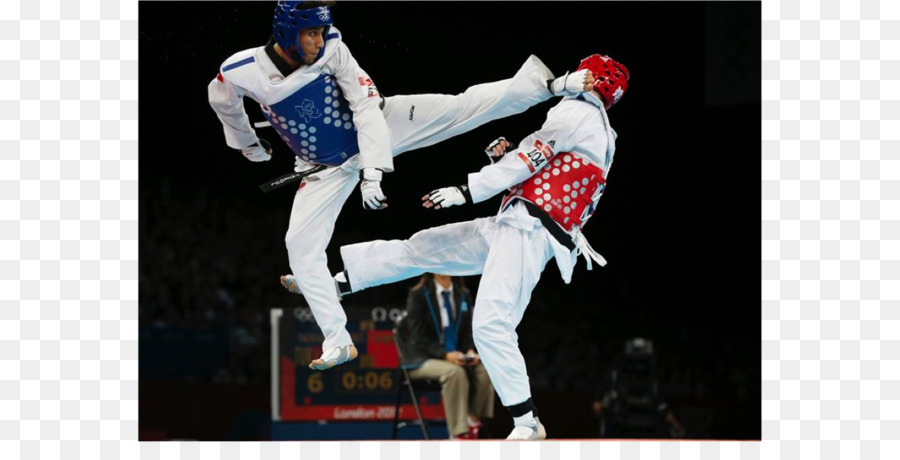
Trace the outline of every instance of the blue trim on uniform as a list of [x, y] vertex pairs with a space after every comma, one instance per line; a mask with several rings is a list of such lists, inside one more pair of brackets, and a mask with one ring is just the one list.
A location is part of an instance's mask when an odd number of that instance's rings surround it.
[[574, 99], [586, 102], [598, 108], [603, 108], [603, 101], [599, 98], [593, 95], [587, 96], [591, 93], [581, 93], [574, 97]]
[[255, 61], [255, 58], [252, 56], [249, 57], [234, 63], [227, 65], [222, 68], [222, 73], [233, 69], [250, 63]]
[[331, 33], [333, 34], [328, 34], [326, 37], [326, 39], [331, 39], [339, 37], [337, 33]]

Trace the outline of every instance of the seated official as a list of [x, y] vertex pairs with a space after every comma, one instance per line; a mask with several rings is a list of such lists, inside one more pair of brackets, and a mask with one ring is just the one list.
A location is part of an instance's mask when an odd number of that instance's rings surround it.
[[461, 279], [427, 273], [421, 277], [420, 282], [410, 290], [407, 302], [407, 315], [401, 324], [398, 340], [401, 351], [401, 365], [408, 369], [412, 379], [434, 379], [440, 382], [448, 429], [451, 439], [476, 439], [481, 424], [479, 419], [493, 417], [494, 389], [476, 351], [472, 335], [472, 311], [474, 304]]

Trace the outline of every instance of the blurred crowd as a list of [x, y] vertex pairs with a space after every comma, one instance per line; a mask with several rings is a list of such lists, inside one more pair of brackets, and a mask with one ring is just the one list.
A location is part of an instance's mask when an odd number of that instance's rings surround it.
[[[189, 193], [167, 181], [158, 181], [142, 191], [140, 202], [140, 326], [143, 331], [215, 331], [227, 337], [227, 351], [208, 374], [183, 377], [215, 383], [256, 384], [269, 381], [269, 308], [298, 305], [303, 299], [283, 291], [276, 280], [288, 267], [283, 238], [289, 211], [275, 206], [260, 208], [240, 199], [224, 198], [204, 189]], [[711, 331], [705, 342], [709, 346], [697, 346], [699, 340], [662, 321], [642, 321], [639, 311], [601, 307], [589, 291], [577, 300], [578, 305], [560, 307], [554, 289], [537, 289], [518, 332], [534, 391], [597, 393], [609, 365], [621, 353], [624, 340], [640, 334], [654, 339], [657, 350], [657, 374], [661, 391], [677, 413], [680, 401], [701, 405], [710, 400], [758, 400], [758, 383], [749, 380], [753, 370], [728, 360], [736, 347], [754, 345], [735, 343], [727, 331]], [[345, 307], [404, 305], [407, 292], [414, 280], [359, 293], [344, 300]], [[334, 246], [364, 239], [357, 229], [335, 236]], [[142, 375], [154, 375], [143, 371], [155, 361], [141, 359]], [[478, 277], [468, 277], [469, 286], [477, 293]], [[650, 329], [636, 326], [649, 323]], [[331, 248], [329, 257], [337, 257]]]
[[140, 202], [140, 241], [139, 310], [141, 328], [192, 330], [222, 330], [227, 334], [229, 346], [226, 361], [212, 376], [213, 382], [234, 383], [259, 383], [267, 380], [269, 363], [268, 351], [269, 323], [266, 306], [278, 301], [277, 275], [283, 268], [283, 214], [256, 209], [241, 201], [231, 202], [226, 207], [217, 202], [214, 195], [204, 188], [188, 194], [164, 180], [151, 190], [143, 190]]

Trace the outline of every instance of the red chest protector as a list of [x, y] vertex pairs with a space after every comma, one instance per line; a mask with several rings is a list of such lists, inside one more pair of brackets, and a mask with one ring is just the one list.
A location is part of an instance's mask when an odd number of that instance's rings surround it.
[[605, 183], [602, 169], [582, 156], [569, 152], [562, 152], [553, 157], [539, 172], [527, 180], [511, 188], [503, 200], [501, 209], [505, 209], [514, 199], [521, 199], [531, 202], [547, 213], [555, 222], [569, 232], [576, 226], [580, 228], [583, 223], [593, 212], [592, 204], [596, 193], [602, 193]]

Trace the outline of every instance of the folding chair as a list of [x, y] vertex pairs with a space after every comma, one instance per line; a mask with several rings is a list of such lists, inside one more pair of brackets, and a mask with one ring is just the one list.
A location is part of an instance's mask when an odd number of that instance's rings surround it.
[[[420, 426], [425, 441], [430, 439], [427, 428], [428, 423], [424, 418], [416, 396], [416, 391], [441, 391], [441, 386], [439, 381], [431, 379], [424, 379], [414, 380], [410, 378], [408, 369], [400, 364], [399, 369], [402, 378], [398, 389], [395, 408], [395, 414], [391, 439], [397, 439], [399, 429], [416, 423]], [[399, 415], [404, 388], [408, 390], [417, 418], [416, 422], [409, 423], [399, 421]], [[393, 330], [393, 337], [398, 356], [402, 359], [402, 353], [400, 349], [398, 338], [398, 330], [403, 319], [402, 317], [397, 320], [397, 325]]]

